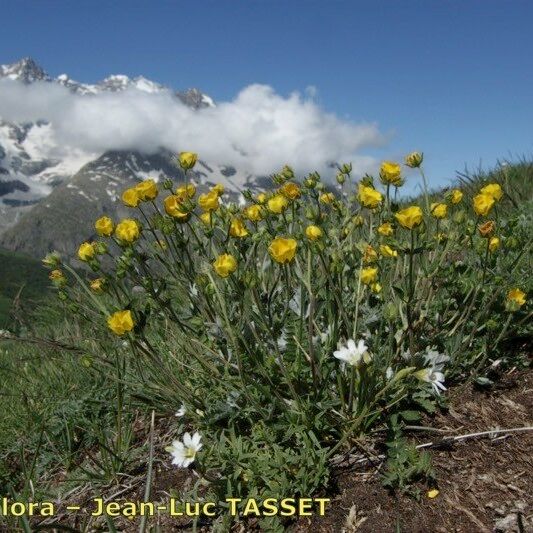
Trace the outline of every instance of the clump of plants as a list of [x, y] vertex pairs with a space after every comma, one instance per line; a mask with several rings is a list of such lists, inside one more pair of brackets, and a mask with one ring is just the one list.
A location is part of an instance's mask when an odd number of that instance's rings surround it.
[[[143, 181], [123, 192], [122, 201], [133, 213], [122, 221], [103, 216], [95, 221], [95, 239], [81, 244], [77, 254], [93, 274], [84, 277], [53, 253], [44, 260], [58, 293], [78, 319], [92, 323], [111, 347], [86, 363], [126, 384], [132, 395], [160, 411], [176, 414], [176, 437], [168, 449], [175, 467], [194, 468], [215, 498], [307, 496], [327, 486], [330, 458], [346, 450], [376, 427], [392, 426], [400, 434], [398, 412], [432, 410], [447, 381], [482, 372], [497, 355], [500, 342], [526, 320], [527, 235], [499, 222], [509, 194], [499, 182], [484, 183], [471, 197], [458, 187], [435, 199], [428, 193], [420, 152], [407, 155], [404, 165], [420, 171], [426, 189], [421, 202], [396, 202], [406, 169], [396, 162], [383, 162], [378, 178], [367, 175], [355, 181], [350, 164], [339, 165], [335, 187], [327, 186], [316, 171], [300, 180], [288, 165], [272, 177], [273, 189], [256, 195], [244, 190], [245, 205], [229, 202], [221, 185], [199, 193], [195, 179], [196, 154], [184, 152], [177, 159], [186, 176], [184, 183]], [[416, 463], [407, 448], [392, 443], [390, 461], [398, 466], [387, 482], [403, 486], [408, 465]], [[415, 473], [431, 472], [425, 460]]]

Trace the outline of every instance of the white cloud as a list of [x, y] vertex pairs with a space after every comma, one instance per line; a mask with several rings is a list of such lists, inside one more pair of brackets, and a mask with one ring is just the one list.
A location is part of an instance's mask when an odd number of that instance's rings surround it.
[[55, 138], [60, 145], [96, 154], [111, 149], [135, 149], [151, 153], [162, 146], [175, 151], [188, 150], [199, 152], [201, 159], [211, 163], [226, 164], [257, 174], [269, 174], [278, 170], [285, 164], [291, 164], [300, 174], [316, 170], [327, 173], [328, 162], [354, 162], [354, 168], [363, 173], [375, 164], [374, 158], [360, 154], [363, 149], [383, 145], [384, 139], [375, 124], [359, 124], [344, 120], [321, 109], [313, 100], [314, 90], [307, 91], [307, 98], [295, 92], [287, 97], [280, 96], [271, 87], [263, 85], [251, 85], [245, 88], [231, 101], [218, 103], [216, 107], [194, 111], [183, 104], [168, 91], [148, 93], [133, 88], [120, 92], [103, 92], [97, 95], [83, 96], [72, 94], [65, 87], [40, 81], [27, 86], [11, 80], [0, 80], [0, 118], [14, 122], [45, 120], [51, 123]]

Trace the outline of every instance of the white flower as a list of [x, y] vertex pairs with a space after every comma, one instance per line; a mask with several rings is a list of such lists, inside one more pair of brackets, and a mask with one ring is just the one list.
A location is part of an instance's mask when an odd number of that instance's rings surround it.
[[357, 366], [361, 364], [361, 362], [368, 362], [370, 358], [367, 347], [364, 340], [359, 340], [356, 346], [354, 339], [348, 339], [346, 347], [342, 346], [332, 354], [337, 358], [352, 366]]
[[175, 414], [176, 417], [182, 417], [184, 416], [186, 412], [186, 408], [184, 404], [182, 404], [180, 408]]
[[392, 378], [394, 374], [393, 368], [389, 366], [386, 370], [386, 374], [385, 375], [387, 380], [390, 381]]
[[435, 369], [441, 370], [444, 365], [451, 358], [447, 355], [440, 353], [432, 347], [428, 347], [426, 350], [426, 354], [424, 354], [424, 359], [427, 365]]
[[431, 383], [432, 386], [436, 394], [440, 395], [440, 390], [446, 390], [446, 388], [443, 384], [445, 379], [445, 377], [443, 373], [432, 368], [426, 368], [416, 372], [415, 375], [419, 380], [426, 382]]
[[172, 456], [172, 464], [179, 466], [177, 467], [186, 468], [195, 460], [196, 453], [202, 448], [201, 437], [197, 431], [191, 436], [187, 431], [183, 437], [183, 442], [178, 440], [173, 441], [172, 446], [165, 448]]

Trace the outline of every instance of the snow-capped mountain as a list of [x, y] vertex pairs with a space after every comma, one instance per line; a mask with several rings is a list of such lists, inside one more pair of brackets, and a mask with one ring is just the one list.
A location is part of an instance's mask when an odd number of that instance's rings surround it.
[[[0, 116], [0, 245], [15, 250], [21, 250], [39, 257], [50, 248], [73, 250], [69, 245], [91, 235], [79, 235], [81, 224], [70, 225], [63, 231], [57, 221], [74, 217], [79, 221], [80, 213], [86, 214], [89, 233], [91, 226], [90, 221], [102, 211], [112, 213], [119, 209], [117, 199], [121, 190], [147, 177], [163, 179], [167, 177], [179, 178], [179, 171], [163, 146], [158, 154], [144, 154], [126, 151], [91, 153], [61, 145], [54, 138], [53, 125], [43, 121], [24, 123], [9, 122]], [[79, 98], [90, 98], [102, 93], [135, 90], [151, 93], [169, 91], [169, 88], [140, 76], [133, 78], [122, 75], [112, 75], [95, 84], [85, 84], [73, 80], [65, 73], [53, 79], [32, 58], [25, 58], [15, 63], [0, 66], [0, 81], [7, 79], [27, 85], [38, 83], [55, 84], [65, 87]], [[221, 182], [234, 197], [243, 188], [257, 188], [262, 180], [227, 166], [209, 164], [202, 161], [196, 167], [196, 180], [200, 187]], [[197, 111], [216, 106], [212, 99], [197, 89], [190, 89], [183, 92], [170, 91], [172, 95], [190, 108]]]
[[[0, 79], [4, 78], [28, 84], [39, 81], [59, 84], [80, 95], [93, 95], [108, 91], [117, 92], [132, 88], [149, 93], [156, 93], [169, 89], [140, 75], [134, 78], [123, 75], [112, 75], [95, 84], [89, 84], [81, 83], [72, 79], [66, 74], [62, 74], [55, 78], [50, 77], [31, 57], [26, 57], [17, 62], [0, 66]], [[195, 108], [210, 107], [215, 105], [211, 98], [196, 89], [190, 89], [184, 92], [175, 92], [176, 96], [188, 105]]]

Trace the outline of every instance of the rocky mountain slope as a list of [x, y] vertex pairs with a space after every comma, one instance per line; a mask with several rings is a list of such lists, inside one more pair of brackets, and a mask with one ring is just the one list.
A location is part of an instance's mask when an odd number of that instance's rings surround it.
[[[123, 189], [149, 177], [160, 181], [169, 177], [179, 180], [180, 172], [172, 160], [172, 155], [162, 147], [157, 154], [142, 154], [134, 151], [95, 153], [89, 153], [60, 146], [55, 143], [51, 124], [43, 121], [31, 123], [12, 123], [0, 117], [0, 246], [39, 257], [51, 249], [71, 252], [81, 239], [89, 238], [92, 221], [102, 212], [117, 216], [121, 214], [123, 209], [117, 201]], [[25, 58], [15, 63], [0, 66], [0, 82], [5, 79], [24, 84], [42, 83], [59, 84], [83, 99], [104, 92], [118, 92], [131, 89], [152, 93], [169, 89], [143, 77], [130, 78], [122, 75], [113, 75], [95, 84], [86, 84], [75, 81], [65, 74], [52, 78], [32, 58]], [[258, 188], [263, 180], [229, 167], [200, 162], [196, 168], [195, 180], [199, 186], [221, 182], [235, 199], [242, 188]], [[172, 92], [175, 98], [196, 111], [216, 105], [212, 99], [197, 89], [190, 89], [183, 92]]]
[[[103, 214], [116, 218], [131, 215], [132, 211], [124, 206], [120, 200], [120, 196], [123, 190], [134, 185], [143, 179], [151, 178], [161, 183], [166, 179], [171, 179], [177, 184], [184, 180], [182, 172], [176, 164], [174, 155], [165, 151], [152, 155], [126, 151], [110, 151], [85, 165], [69, 180], [56, 188], [46, 197], [21, 216], [17, 223], [5, 231], [0, 237], [0, 246], [15, 251], [22, 251], [36, 257], [42, 257], [51, 249], [71, 256], [82, 241], [96, 237], [93, 228], [94, 220]], [[229, 179], [236, 176], [244, 186], [253, 190], [259, 188], [261, 181], [251, 176], [242, 176], [232, 169], [224, 167], [215, 182], [224, 184], [229, 192], [225, 196], [237, 200], [235, 184]], [[192, 181], [201, 189], [214, 185], [214, 171], [204, 163], [199, 162]]]

